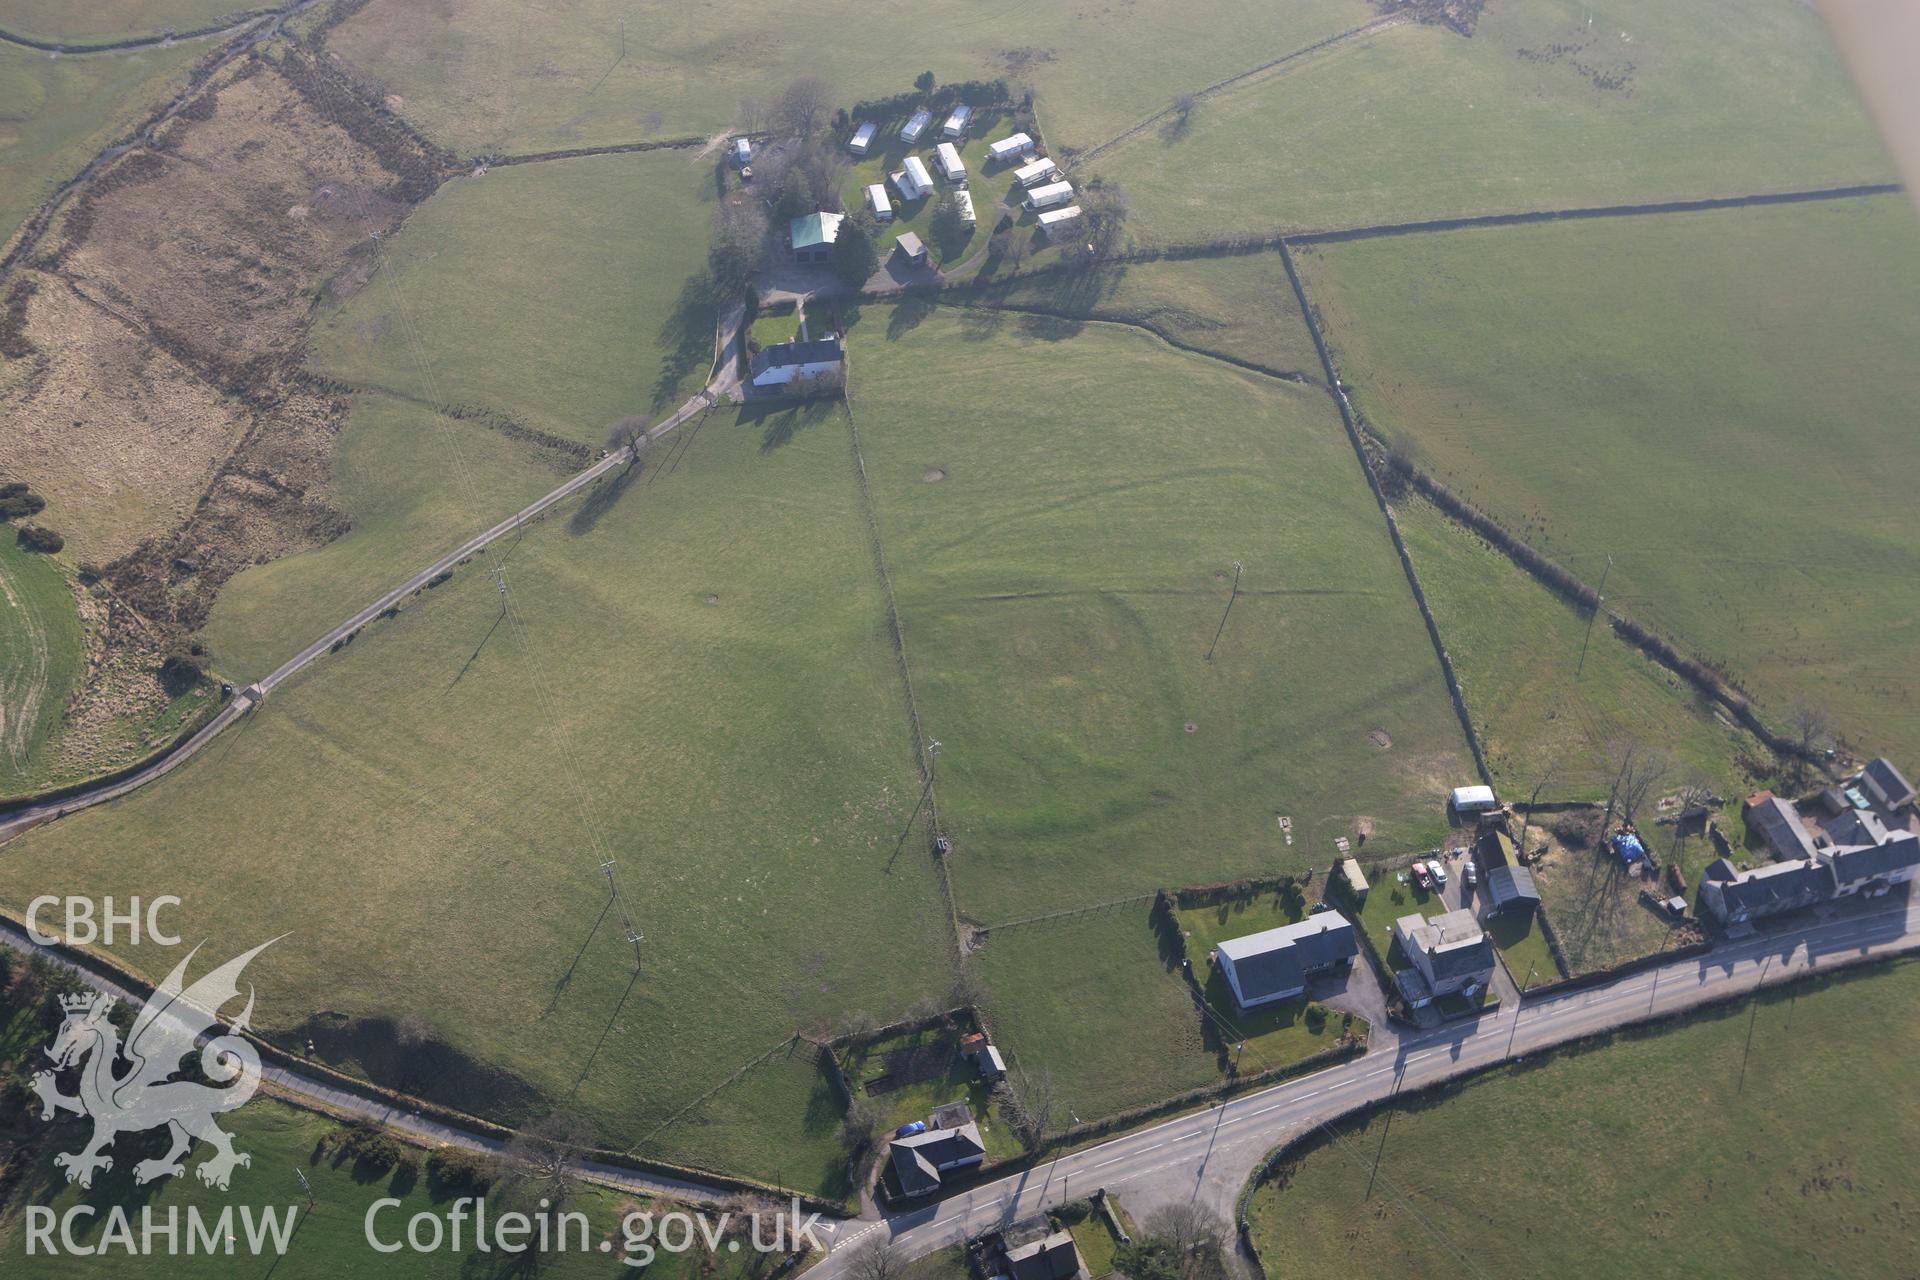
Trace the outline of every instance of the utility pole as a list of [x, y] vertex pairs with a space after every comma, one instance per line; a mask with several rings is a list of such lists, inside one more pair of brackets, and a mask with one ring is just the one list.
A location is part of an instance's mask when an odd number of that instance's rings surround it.
[[1759, 979], [1756, 984], [1751, 1001], [1750, 1018], [1743, 1054], [1742, 1065], [1736, 1089], [1736, 1095], [1742, 1091], [1757, 1017], [1758, 997], [1763, 986], [1772, 956], [1770, 952], [1765, 958]]
[[1394, 1114], [1393, 1102], [1405, 1077], [1397, 1077], [1384, 1106], [1386, 1113], [1386, 1119], [1384, 1123], [1380, 1142], [1376, 1150], [1376, 1157], [1371, 1170], [1363, 1202], [1370, 1200], [1373, 1187], [1381, 1161]]
[[1243, 563], [1237, 560], [1233, 562], [1234, 576], [1229, 598], [1213, 640], [1205, 656], [1205, 661], [1211, 662], [1219, 640], [1222, 634], [1232, 607], [1237, 597], [1238, 584], [1243, 570]]
[[1576, 672], [1577, 680], [1583, 671], [1585, 658], [1594, 622], [1604, 607], [1604, 588], [1613, 563], [1611, 554], [1608, 553], [1606, 563], [1599, 586], [1596, 591], [1596, 601], [1588, 621], [1579, 662]]
[[1520, 990], [1522, 994], [1516, 1005], [1506, 1055], [1510, 1057], [1512, 1053], [1524, 1000], [1524, 990], [1530, 986], [1537, 967], [1537, 962], [1530, 962], [1527, 977]]

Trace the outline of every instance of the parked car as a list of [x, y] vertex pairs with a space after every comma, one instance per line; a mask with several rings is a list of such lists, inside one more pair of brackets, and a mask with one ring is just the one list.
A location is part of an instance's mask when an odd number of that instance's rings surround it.
[[1477, 865], [1471, 861], [1467, 861], [1464, 866], [1463, 872], [1465, 884], [1469, 887], [1476, 887], [1478, 883]]
[[925, 1121], [913, 1121], [898, 1127], [895, 1131], [895, 1136], [903, 1138], [923, 1133], [928, 1129]]
[[1439, 859], [1430, 859], [1427, 864], [1428, 870], [1437, 884], [1444, 887], [1449, 879], [1444, 866]]
[[1312, 904], [1308, 912], [1309, 915], [1321, 913], [1331, 909], [1329, 903], [1324, 900], [1319, 900]]
[[1417, 884], [1421, 889], [1430, 891], [1434, 886], [1434, 882], [1427, 865], [1421, 862], [1415, 862], [1412, 867], [1412, 873]]

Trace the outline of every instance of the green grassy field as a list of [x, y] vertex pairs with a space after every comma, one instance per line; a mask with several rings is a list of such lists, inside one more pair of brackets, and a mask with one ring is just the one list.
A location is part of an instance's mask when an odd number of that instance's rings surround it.
[[1399, 523], [1461, 683], [1498, 790], [1510, 798], [1524, 799], [1545, 780], [1542, 798], [1604, 800], [1614, 771], [1609, 755], [1618, 744], [1637, 742], [1667, 752], [1674, 760], [1671, 788], [1695, 774], [1711, 779], [1719, 795], [1740, 795], [1750, 780], [1738, 763], [1742, 752], [1758, 752], [1759, 744], [1683, 682], [1598, 622], [1588, 637], [1586, 614], [1545, 587], [1497, 550], [1414, 494], [1396, 502]]
[[1404, 24], [1324, 51], [1200, 102], [1184, 135], [1172, 141], [1153, 129], [1096, 158], [1093, 167], [1133, 193], [1135, 232], [1152, 241], [1193, 241], [1258, 230], [1337, 227], [1514, 210], [1634, 202], [1888, 180], [1893, 173], [1815, 10], [1788, 0], [1707, 0], [1677, 6], [1658, 0], [1507, 0], [1485, 6], [1470, 40], [1442, 27]]
[[[821, 1029], [854, 1007], [888, 1017], [947, 985], [950, 942], [923, 834], [905, 829], [919, 793], [901, 691], [855, 491], [845, 420], [835, 413], [714, 415], [678, 456], [548, 520], [506, 559], [513, 618], [479, 560], [282, 687], [257, 715], [164, 782], [26, 837], [0, 863], [0, 899], [16, 913], [38, 892], [179, 894], [182, 934], [227, 954], [289, 931], [249, 972], [259, 989], [258, 1026], [293, 1043], [312, 1035], [325, 1058], [384, 1080], [412, 1079], [438, 1099], [513, 1122], [571, 1095], [613, 1142], [650, 1137], [650, 1150], [700, 1162], [736, 1157], [713, 1136], [727, 1115], [763, 1118], [759, 1150], [818, 1150], [818, 1117], [778, 1101], [809, 1097], [815, 1083], [757, 1073], [704, 1108], [705, 1125], [659, 1126], [797, 1029]], [[598, 864], [610, 856], [644, 944], [640, 977]], [[399, 1045], [392, 1020], [424, 1022], [431, 1052]], [[173, 960], [151, 949], [120, 954], [155, 977]]]
[[[85, 0], [85, 4], [66, 0], [19, 0], [8, 5], [5, 29], [14, 34], [51, 42], [98, 43], [202, 28], [232, 15], [274, 6], [242, 0]], [[203, 51], [213, 46], [197, 41], [192, 47]]]
[[1219, 1055], [1203, 1036], [1202, 1021], [1177, 967], [1179, 956], [1163, 956], [1146, 901], [1084, 915], [993, 932], [972, 962], [988, 989], [987, 1014], [995, 1043], [1017, 1056], [1017, 1065], [1029, 1074], [1049, 1076], [1055, 1089], [1054, 1122], [1064, 1130], [1073, 1115], [1085, 1122], [1219, 1081]]
[[42, 52], [0, 43], [0, 245], [10, 239], [22, 221], [61, 183], [79, 171], [93, 155], [167, 96], [208, 47], [198, 43], [120, 53], [54, 58]]
[[1557, 980], [1563, 976], [1553, 958], [1536, 914], [1510, 911], [1486, 920], [1485, 927], [1517, 987], [1526, 990]]
[[1349, 916], [1356, 925], [1368, 935], [1380, 955], [1391, 968], [1409, 967], [1394, 936], [1394, 924], [1400, 917], [1417, 914], [1428, 919], [1449, 909], [1441, 896], [1422, 889], [1410, 876], [1406, 884], [1398, 883], [1397, 876], [1404, 873], [1411, 860], [1406, 859], [1372, 873], [1370, 877], [1371, 888], [1360, 911]]
[[[938, 793], [960, 909], [987, 924], [1187, 884], [1303, 866], [1331, 855], [1335, 837], [1371, 831], [1371, 848], [1425, 847], [1441, 827], [1444, 786], [1470, 768], [1433, 654], [1356, 461], [1325, 396], [1176, 352], [1147, 335], [1102, 325], [1053, 341], [983, 313], [870, 306], [851, 334], [852, 392], [925, 731], [940, 742]], [[1234, 560], [1246, 568], [1212, 662], [1205, 660], [1230, 599]], [[1291, 845], [1276, 819], [1293, 819]]]
[[797, 76], [823, 77], [844, 103], [903, 92], [924, 68], [946, 81], [1001, 77], [1036, 88], [1044, 125], [1054, 145], [1088, 146], [1167, 106], [1173, 97], [1370, 19], [1374, 11], [1361, 0], [1309, 0], [1280, 7], [1251, 0], [1211, 0], [1202, 10], [1170, 0], [1144, 0], [1129, 7], [1122, 22], [1095, 0], [930, 20], [924, 9], [903, 0], [884, 0], [852, 15], [831, 0], [809, 0], [773, 15], [742, 5], [637, 15], [621, 0], [591, 0], [535, 18], [500, 0], [448, 9], [398, 0], [376, 0], [332, 32], [327, 46], [400, 101], [396, 107], [437, 140], [462, 149], [522, 151], [669, 136], [706, 135], [731, 126], [745, 97], [771, 102]]
[[[1091, 270], [1039, 274], [991, 283], [967, 297], [981, 304], [1036, 308], [1068, 317], [1141, 323], [1184, 345], [1318, 382], [1323, 381], [1317, 355], [1278, 254], [1262, 253], [1242, 256], [1105, 265]], [[1061, 326], [1048, 316], [1022, 322], [1040, 331]]]
[[[52, 1151], [75, 1146], [85, 1131], [72, 1121], [61, 1127], [0, 1218], [0, 1255], [37, 1277], [156, 1277], [271, 1274], [276, 1277], [467, 1277], [530, 1273], [562, 1277], [605, 1276], [620, 1264], [597, 1248], [609, 1236], [620, 1250], [619, 1224], [634, 1198], [591, 1186], [578, 1190], [566, 1207], [588, 1215], [589, 1249], [580, 1252], [577, 1233], [569, 1236], [570, 1249], [536, 1255], [537, 1265], [474, 1249], [472, 1213], [464, 1225], [462, 1250], [446, 1246], [434, 1252], [379, 1252], [368, 1243], [365, 1222], [376, 1199], [399, 1201], [378, 1211], [373, 1228], [383, 1245], [405, 1240], [408, 1220], [424, 1212], [440, 1218], [444, 1230], [455, 1200], [473, 1193], [448, 1187], [422, 1168], [427, 1152], [402, 1147], [416, 1168], [379, 1170], [320, 1151], [320, 1142], [343, 1131], [339, 1124], [269, 1099], [258, 1099], [220, 1122], [252, 1164], [236, 1171], [229, 1191], [208, 1189], [190, 1172], [207, 1150], [196, 1146], [186, 1176], [143, 1188], [132, 1186], [126, 1159], [89, 1194], [69, 1185], [49, 1161]], [[180, 1213], [180, 1254], [168, 1257], [164, 1236], [151, 1256], [131, 1256], [112, 1246], [101, 1256], [26, 1254], [26, 1205], [49, 1205], [59, 1214], [83, 1202], [104, 1214], [115, 1204], [129, 1212], [137, 1238], [143, 1205], [163, 1224], [170, 1209]], [[209, 1224], [230, 1207], [238, 1223], [242, 1210], [301, 1213], [284, 1256], [276, 1259], [270, 1244], [256, 1254], [239, 1224], [232, 1258], [186, 1254], [187, 1212], [196, 1208]], [[743, 1248], [740, 1253], [659, 1253], [646, 1272], [665, 1280], [712, 1276], [733, 1280], [765, 1275], [777, 1261]], [[85, 1247], [99, 1247], [107, 1225], [97, 1217], [80, 1221], [75, 1239]], [[495, 1191], [487, 1207], [490, 1223], [509, 1208]], [[312, 1187], [313, 1207], [308, 1211], [296, 1169]], [[669, 1205], [653, 1204], [655, 1214], [672, 1211]], [[115, 1154], [134, 1140], [123, 1137]]]
[[44, 766], [43, 756], [59, 724], [65, 703], [81, 674], [85, 657], [83, 632], [66, 577], [52, 558], [20, 549], [10, 526], [0, 526], [0, 709], [0, 796], [25, 791]]
[[243, 682], [264, 675], [317, 637], [447, 551], [558, 485], [579, 463], [507, 438], [476, 420], [455, 420], [416, 404], [375, 392], [355, 396], [351, 417], [336, 446], [334, 464], [335, 497], [353, 524], [348, 534], [316, 550], [254, 567], [235, 577], [222, 589], [204, 633], [223, 670]]
[[384, 266], [342, 304], [326, 307], [313, 330], [310, 364], [316, 371], [357, 383], [379, 385], [436, 404], [481, 404], [545, 431], [600, 447], [610, 422], [626, 414], [676, 408], [705, 382], [714, 356], [714, 307], [686, 287], [704, 266], [714, 196], [711, 167], [682, 151], [592, 157], [497, 169], [444, 186], [387, 245]]
[[1613, 558], [1608, 600], [1733, 673], [1778, 726], [1797, 700], [1825, 708], [1850, 742], [1900, 758], [1920, 758], [1920, 690], [1905, 676], [1920, 636], [1920, 526], [1904, 515], [1920, 479], [1920, 458], [1906, 447], [1911, 405], [1920, 393], [1920, 228], [1908, 203], [1898, 196], [1805, 206], [1445, 234], [1322, 248], [1300, 258], [1356, 404], [1379, 429], [1412, 437], [1424, 466], [1592, 584]]
[[[1711, 1010], [1684, 1023], [1626, 1035], [1599, 1049], [1550, 1054], [1396, 1106], [1382, 1147], [1385, 1116], [1337, 1126], [1338, 1138], [1320, 1140], [1254, 1195], [1250, 1209], [1253, 1240], [1265, 1259], [1334, 1258], [1355, 1275], [1444, 1276], [1459, 1275], [1461, 1255], [1489, 1276], [1773, 1275], [1893, 1276], [1911, 1268], [1912, 1243], [1898, 1224], [1911, 1191], [1911, 1150], [1920, 1136], [1920, 1100], [1884, 1082], [1902, 1078], [1920, 1044], [1920, 966], [1909, 963], [1768, 994], [1759, 1001], [1745, 1079], [1736, 1091], [1751, 1007], [1744, 1002]], [[1376, 1151], [1380, 1174], [1367, 1197]]]

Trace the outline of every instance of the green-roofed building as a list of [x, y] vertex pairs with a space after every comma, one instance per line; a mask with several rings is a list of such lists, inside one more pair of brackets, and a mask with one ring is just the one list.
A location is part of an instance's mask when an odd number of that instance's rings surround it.
[[829, 212], [818, 212], [793, 220], [790, 227], [790, 238], [795, 260], [801, 263], [828, 263], [832, 260], [833, 246], [845, 215]]

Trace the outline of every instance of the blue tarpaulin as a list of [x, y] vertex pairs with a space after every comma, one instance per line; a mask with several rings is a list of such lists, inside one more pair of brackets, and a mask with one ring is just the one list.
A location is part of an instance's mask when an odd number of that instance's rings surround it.
[[1612, 837], [1611, 845], [1624, 864], [1630, 865], [1645, 857], [1645, 849], [1637, 835], [1629, 832], [1622, 832]]

